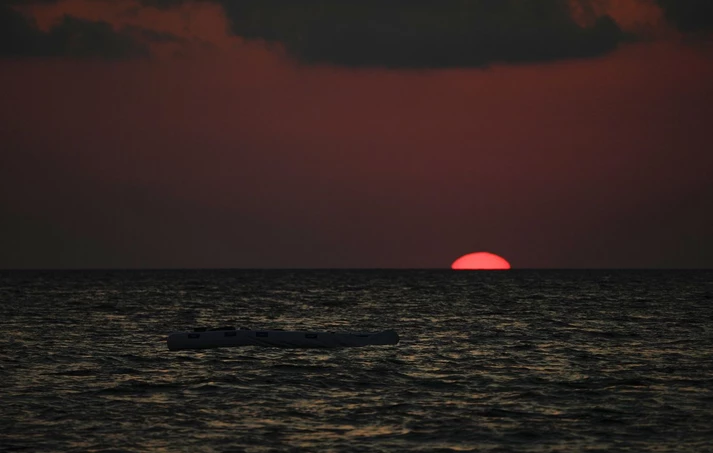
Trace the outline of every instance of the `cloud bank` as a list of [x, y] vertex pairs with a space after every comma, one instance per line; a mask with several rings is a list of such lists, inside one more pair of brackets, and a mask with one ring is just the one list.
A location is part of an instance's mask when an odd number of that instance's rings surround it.
[[319, 0], [304, 0], [298, 3], [286, 0], [236, 1], [221, 1], [234, 34], [250, 39], [259, 39], [282, 44], [290, 55], [303, 62], [336, 64], [347, 66], [373, 66], [415, 68], [446, 67], [479, 67], [499, 62], [512, 63], [526, 63], [598, 56], [613, 50], [627, 37], [609, 16], [600, 17], [592, 27], [582, 27], [574, 21], [568, 3], [562, 0], [541, 0], [533, 3], [516, 0], [449, 0], [435, 1], [393, 0], [389, 1], [367, 0], [356, 2], [326, 2]]
[[[114, 14], [135, 15], [140, 11], [151, 11], [154, 18], [181, 8], [187, 22], [191, 20], [191, 5], [210, 4], [222, 8], [213, 20], [214, 26], [244, 40], [263, 42], [282, 49], [296, 61], [307, 64], [324, 64], [353, 67], [422, 68], [481, 67], [497, 63], [520, 64], [591, 58], [607, 54], [636, 37], [623, 31], [621, 25], [607, 13], [609, 4], [595, 0], [357, 0], [351, 1], [299, 0], [121, 0], [111, 4]], [[81, 10], [74, 1], [74, 16], [68, 14], [50, 30], [41, 30], [33, 20], [28, 5], [53, 5], [60, 8], [66, 0], [0, 0], [0, 56], [57, 56], [119, 58], [150, 55], [153, 43], [178, 38], [150, 28], [140, 29], [118, 25], [125, 19], [105, 17], [106, 22], [81, 18]], [[713, 3], [709, 0], [653, 0], [630, 5], [629, 14], [644, 13], [646, 9], [659, 8], [668, 23], [685, 33], [713, 30]], [[93, 0], [82, 7], [88, 11], [109, 0]], [[585, 23], [576, 15], [584, 11], [590, 16]]]
[[668, 21], [674, 25], [680, 30], [686, 32], [709, 31], [713, 30], [713, 1], [707, 0], [656, 0], [663, 10]]
[[144, 56], [149, 56], [148, 47], [136, 36], [143, 33], [139, 30], [125, 30], [117, 32], [108, 22], [91, 21], [69, 16], [65, 16], [47, 32], [40, 30], [34, 21], [6, 4], [0, 4], [0, 57], [51, 57], [62, 56], [84, 58], [118, 58]]

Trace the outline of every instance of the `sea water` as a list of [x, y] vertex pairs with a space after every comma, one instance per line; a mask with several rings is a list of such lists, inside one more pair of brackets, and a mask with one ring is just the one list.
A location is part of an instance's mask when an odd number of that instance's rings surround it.
[[[184, 451], [188, 452], [337, 451], [389, 452], [398, 451], [602, 451], [713, 451], [713, 271], [510, 271], [464, 272], [433, 270], [174, 270], [162, 271], [0, 271], [0, 451]], [[351, 331], [397, 330], [402, 341], [396, 346], [319, 350], [250, 347], [171, 352], [165, 347], [166, 334], [195, 327], [227, 325], [260, 329]]]

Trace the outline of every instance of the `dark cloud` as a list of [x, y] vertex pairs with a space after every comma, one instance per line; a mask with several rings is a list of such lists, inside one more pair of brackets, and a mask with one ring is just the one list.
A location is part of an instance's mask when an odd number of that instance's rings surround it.
[[84, 20], [70, 16], [66, 16], [48, 32], [44, 32], [38, 28], [35, 22], [9, 6], [0, 4], [0, 56], [9, 57], [38, 56], [60, 56], [114, 58], [145, 56], [149, 53], [147, 47], [130, 30], [117, 33], [109, 23]]
[[497, 62], [519, 63], [593, 57], [612, 51], [627, 37], [612, 19], [606, 16], [599, 19], [593, 27], [583, 28], [573, 20], [567, 1], [563, 0], [443, 0], [439, 1], [413, 0], [368, 0], [344, 2], [329, 2], [321, 0], [247, 0], [241, 1], [221, 0], [234, 34], [250, 39], [282, 43], [288, 52], [300, 60], [311, 63], [329, 63], [352, 66], [421, 67], [481, 66]]
[[666, 18], [682, 31], [689, 32], [708, 30], [713, 30], [713, 1], [709, 0], [656, 0], [664, 11]]
[[22, 14], [7, 6], [0, 4], [0, 56], [9, 56], [40, 55], [46, 50], [47, 42], [46, 37], [36, 26], [34, 22], [28, 19]]
[[49, 32], [48, 37], [50, 47], [56, 55], [65, 55], [77, 57], [94, 57], [115, 58], [141, 56], [149, 55], [148, 49], [130, 34], [115, 32], [110, 24], [103, 22], [97, 22], [80, 19], [69, 16], [65, 16], [62, 21]]
[[[291, 56], [304, 63], [323, 63], [357, 67], [368, 66], [407, 68], [452, 67], [480, 67], [495, 63], [525, 63], [596, 57], [614, 50], [620, 43], [631, 38], [608, 16], [602, 16], [590, 27], [581, 27], [572, 17], [570, 0], [349, 0], [336, 1], [315, 0], [138, 0], [144, 6], [166, 9], [189, 3], [216, 3], [222, 6], [230, 23], [231, 33], [245, 38], [281, 44]], [[47, 34], [39, 30], [33, 22], [12, 8], [27, 4], [56, 3], [60, 0], [0, 0], [0, 56], [65, 55], [83, 57], [122, 57], [148, 54], [147, 42], [180, 41], [174, 36], [134, 28], [116, 31], [107, 23], [89, 21], [68, 17]], [[713, 0], [656, 0], [669, 22], [684, 32], [713, 30]], [[589, 0], [580, 0], [580, 5], [588, 11]]]
[[147, 6], [162, 9], [167, 9], [187, 3], [190, 0], [140, 0], [140, 2], [143, 6]]

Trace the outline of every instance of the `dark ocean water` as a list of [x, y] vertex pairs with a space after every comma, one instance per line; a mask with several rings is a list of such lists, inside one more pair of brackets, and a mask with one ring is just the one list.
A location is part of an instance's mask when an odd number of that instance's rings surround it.
[[[0, 272], [0, 451], [155, 451], [218, 452], [237, 451], [538, 451], [631, 451], [713, 451], [713, 271], [520, 271], [492, 272], [415, 271], [184, 271]], [[252, 347], [169, 353], [163, 340], [170, 331], [229, 324], [244, 327], [348, 331], [395, 329], [402, 338], [398, 346], [326, 350], [301, 350]]]

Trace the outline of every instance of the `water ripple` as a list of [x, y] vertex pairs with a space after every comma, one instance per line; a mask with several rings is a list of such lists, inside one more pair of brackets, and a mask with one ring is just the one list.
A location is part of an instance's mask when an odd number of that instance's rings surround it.
[[[713, 413], [713, 317], [710, 306], [713, 272], [516, 271], [504, 273], [463, 273], [432, 271], [79, 271], [73, 272], [0, 272], [0, 370], [4, 377], [0, 392], [0, 449], [4, 451], [390, 451], [706, 451], [713, 437], [709, 422]], [[202, 324], [296, 329], [359, 330], [397, 329], [403, 341], [396, 347], [332, 350], [232, 349], [169, 353], [164, 342], [167, 333]]]

